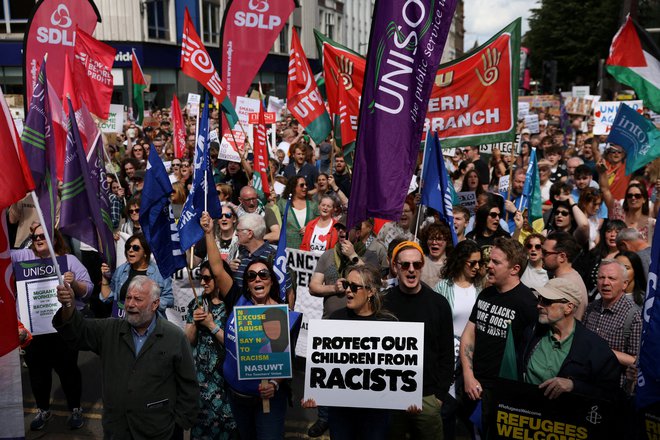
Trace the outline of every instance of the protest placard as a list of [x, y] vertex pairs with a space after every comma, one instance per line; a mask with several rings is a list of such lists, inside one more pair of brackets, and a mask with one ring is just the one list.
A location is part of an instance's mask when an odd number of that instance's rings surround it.
[[[479, 146], [480, 154], [492, 154], [493, 148], [498, 148], [501, 153], [505, 155], [510, 155], [514, 144], [513, 142], [501, 142], [497, 143], [483, 144]], [[516, 142], [516, 150], [515, 154], [520, 154], [519, 142]]]
[[597, 399], [571, 393], [564, 393], [552, 401], [543, 395], [543, 391], [535, 385], [503, 380], [492, 385], [490, 398], [485, 402], [491, 407], [483, 409], [483, 414], [491, 414], [490, 418], [483, 421], [488, 426], [491, 439], [546, 439], [551, 438], [604, 440], [617, 438], [615, 425], [623, 421], [617, 416], [611, 403]]
[[185, 327], [189, 304], [194, 299], [193, 286], [196, 290], [197, 294], [200, 295], [200, 300], [203, 293], [200, 283], [201, 275], [199, 265], [192, 270], [192, 285], [188, 273], [188, 269], [183, 267], [172, 274], [172, 291], [174, 298], [174, 302], [173, 307], [166, 309], [165, 313], [168, 320], [183, 329]]
[[501, 176], [499, 179], [498, 190], [499, 194], [503, 195], [504, 198], [507, 194], [509, 189], [510, 176], [507, 174], [508, 175]]
[[288, 307], [284, 305], [259, 305], [255, 306], [235, 306], [238, 376], [239, 380], [252, 379], [275, 379], [292, 377]]
[[308, 324], [310, 319], [319, 319], [322, 317], [323, 305], [323, 298], [312, 296], [309, 291], [309, 284], [319, 258], [320, 257], [311, 252], [287, 248], [287, 266], [292, 272], [295, 279], [293, 280], [296, 287], [296, 301], [294, 310], [303, 314], [301, 326], [296, 344], [295, 353], [297, 356], [306, 357], [307, 353], [307, 345]]
[[188, 116], [196, 117], [199, 113], [199, 108], [201, 100], [201, 95], [193, 93], [188, 93], [188, 96], [186, 106]]
[[105, 121], [100, 122], [99, 127], [103, 133], [119, 133], [123, 132], [124, 118], [124, 109], [123, 105], [111, 104], [110, 107], [108, 119]]
[[[13, 267], [15, 277], [20, 320], [33, 335], [49, 334], [57, 332], [52, 326], [52, 318], [60, 307], [57, 297], [56, 287], [59, 283], [54, 266], [51, 259], [37, 259], [28, 261], [14, 262]], [[68, 271], [66, 256], [61, 256], [56, 258], [60, 269], [60, 274]]]
[[243, 151], [244, 148], [245, 136], [241, 130], [232, 130], [233, 134], [228, 132], [224, 134], [220, 143], [218, 158], [222, 160], [241, 163], [241, 160], [238, 150]]
[[594, 135], [600, 135], [609, 134], [613, 122], [615, 118], [621, 103], [624, 103], [636, 111], [641, 112], [643, 105], [642, 100], [635, 100], [633, 101], [601, 101], [596, 103], [594, 107], [594, 126], [593, 131]]
[[[275, 112], [264, 112], [264, 122], [266, 125], [273, 124], [276, 122], [276, 116]], [[258, 124], [259, 122], [259, 112], [255, 112], [257, 113], [249, 113], [248, 116], [248, 120], [249, 124]]]
[[540, 132], [539, 122], [539, 118], [537, 114], [532, 114], [534, 115], [528, 115], [524, 117], [524, 124], [525, 128], [529, 129], [532, 134], [535, 134]]
[[282, 110], [286, 108], [285, 100], [273, 96], [269, 96], [267, 108], [267, 112], [274, 112], [276, 115], [276, 121], [281, 120], [281, 116]]
[[590, 94], [590, 88], [587, 84], [587, 86], [572, 86], [572, 97], [579, 98], [583, 98], [588, 95]]
[[518, 102], [518, 118], [521, 119], [528, 115], [530, 111], [530, 103], [528, 102]]
[[390, 409], [405, 409], [412, 405], [422, 406], [424, 333], [424, 323], [407, 322], [314, 320], [309, 323], [309, 354], [306, 364], [304, 399], [314, 399], [318, 405]]
[[467, 191], [465, 192], [458, 192], [457, 195], [460, 202], [460, 205], [464, 207], [470, 211], [471, 215], [473, 215], [475, 211], [476, 207], [476, 195], [475, 191]]

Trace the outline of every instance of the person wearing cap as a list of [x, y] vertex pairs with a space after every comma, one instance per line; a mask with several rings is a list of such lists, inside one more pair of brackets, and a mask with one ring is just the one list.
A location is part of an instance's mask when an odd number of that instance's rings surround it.
[[581, 292], [572, 281], [562, 278], [554, 278], [544, 286], [538, 288], [538, 323], [526, 328], [518, 357], [518, 371], [525, 383], [538, 385], [548, 399], [555, 399], [564, 393], [571, 392], [596, 398], [609, 399], [617, 392], [619, 378], [617, 360], [604, 339], [585, 327], [576, 317], [576, 312], [582, 304]]
[[[476, 407], [476, 401], [480, 399], [488, 400], [490, 396], [488, 392], [493, 382], [499, 378], [500, 367], [504, 352], [510, 322], [513, 333], [514, 343], [520, 343], [523, 331], [537, 319], [536, 305], [537, 301], [535, 296], [529, 288], [519, 281], [527, 262], [527, 253], [517, 239], [500, 237], [495, 239], [490, 252], [490, 260], [487, 266], [487, 280], [490, 286], [484, 289], [479, 295], [461, 337], [460, 348], [460, 357], [464, 381], [465, 402], [473, 401], [472, 405]], [[489, 406], [484, 402], [484, 419], [491, 415], [485, 412]]]
[[442, 439], [443, 431], [441, 412], [442, 403], [446, 397], [453, 378], [454, 362], [454, 343], [452, 311], [446, 299], [421, 282], [421, 274], [424, 263], [424, 254], [420, 245], [412, 241], [404, 241], [395, 247], [392, 253], [392, 260], [398, 277], [398, 285], [392, 287], [386, 291], [384, 307], [403, 322], [424, 322], [423, 401], [422, 409], [413, 406], [406, 411], [392, 411], [389, 439], [405, 439], [407, 434], [419, 439]]
[[563, 231], [550, 233], [542, 245], [542, 255], [544, 267], [558, 278], [562, 278], [567, 280], [575, 286], [579, 293], [581, 301], [576, 304], [575, 318], [581, 320], [584, 315], [588, 301], [588, 296], [587, 289], [579, 273], [572, 266], [573, 262], [582, 251], [576, 239], [570, 234]]

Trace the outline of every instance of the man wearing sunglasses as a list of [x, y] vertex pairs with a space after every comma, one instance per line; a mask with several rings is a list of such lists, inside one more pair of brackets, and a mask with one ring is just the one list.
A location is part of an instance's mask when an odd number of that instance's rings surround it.
[[538, 288], [538, 322], [526, 329], [518, 358], [520, 364], [518, 370], [524, 382], [540, 386], [547, 398], [554, 399], [567, 392], [571, 392], [602, 399], [610, 399], [617, 391], [619, 378], [617, 360], [605, 341], [578, 321], [575, 315], [581, 303], [581, 293], [571, 281], [561, 278], [554, 278], [544, 286]]
[[[424, 264], [424, 255], [421, 247], [414, 241], [404, 241], [395, 247], [392, 253], [392, 261], [395, 266], [399, 284], [387, 290], [384, 300], [384, 308], [395, 315], [399, 321], [424, 322], [423, 404], [421, 409], [413, 406], [406, 411], [393, 411], [391, 419], [390, 438], [406, 438], [407, 433], [416, 438], [433, 439], [441, 439], [443, 434], [441, 411], [442, 403], [445, 399], [453, 378], [454, 360], [454, 344], [452, 312], [446, 299], [421, 282], [421, 271]], [[418, 433], [424, 433], [422, 438]]]
[[573, 262], [580, 253], [581, 249], [574, 237], [570, 234], [566, 232], [561, 231], [550, 233], [542, 246], [542, 254], [544, 267], [558, 278], [562, 278], [573, 284], [579, 293], [580, 298], [580, 302], [576, 304], [575, 318], [581, 320], [585, 312], [588, 301], [588, 296], [587, 289], [580, 275], [572, 266]]
[[[498, 379], [510, 322], [515, 344], [519, 344], [524, 329], [537, 320], [536, 298], [530, 289], [519, 281], [527, 262], [526, 251], [516, 239], [500, 237], [495, 239], [490, 255], [490, 260], [487, 266], [487, 280], [490, 285], [480, 293], [461, 337], [460, 356], [464, 381], [464, 391], [467, 396], [466, 405], [472, 400], [475, 407], [478, 399], [489, 400], [488, 390], [493, 382]], [[484, 401], [483, 410], [484, 420], [491, 415], [486, 413], [490, 406]]]

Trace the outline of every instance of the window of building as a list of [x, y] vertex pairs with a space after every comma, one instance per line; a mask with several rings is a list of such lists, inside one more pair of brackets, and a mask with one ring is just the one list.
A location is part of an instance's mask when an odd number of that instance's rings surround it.
[[289, 25], [290, 24], [286, 23], [285, 24], [279, 36], [279, 52], [287, 54], [289, 51], [288, 35]]
[[159, 39], [168, 40], [170, 39], [169, 18], [169, 0], [148, 0], [146, 1], [148, 38], [153, 39]]
[[219, 44], [220, 38], [220, 5], [218, 0], [204, 0], [201, 7], [202, 23], [202, 38], [204, 43], [215, 45]]
[[326, 13], [325, 16], [325, 34], [328, 38], [332, 39], [336, 39], [335, 32], [335, 17], [334, 15], [330, 13]]
[[27, 29], [27, 21], [35, 4], [35, 0], [0, 0], [1, 5], [0, 16], [0, 33], [24, 33]]

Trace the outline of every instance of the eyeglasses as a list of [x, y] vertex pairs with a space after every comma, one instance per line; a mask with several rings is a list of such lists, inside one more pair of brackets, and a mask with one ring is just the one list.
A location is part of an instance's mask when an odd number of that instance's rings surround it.
[[35, 234], [31, 235], [32, 242], [33, 241], [41, 241], [45, 240], [45, 234], [41, 233], [43, 234]]
[[182, 163], [181, 166], [181, 167], [185, 168], [189, 168], [190, 166], [190, 164], [186, 164]]
[[181, 165], [181, 163], [172, 163], [171, 166], [174, 167], [180, 167]]
[[556, 212], [555, 210], [555, 215], [558, 216], [562, 216], [566, 217], [570, 215], [569, 211], [563, 210], [557, 210]]
[[213, 279], [214, 278], [208, 275], [204, 275], [200, 277], [202, 282], [207, 284], [211, 282]]
[[607, 151], [611, 154], [623, 154], [624, 152], [622, 150], [614, 149], [610, 149]]
[[129, 209], [128, 212], [130, 214], [137, 214], [139, 213], [139, 209]]
[[643, 198], [643, 195], [640, 193], [628, 193], [627, 195], [626, 193], [626, 198], [630, 200], [631, 199], [639, 199]]
[[230, 213], [223, 213], [221, 214], [221, 218], [223, 217], [229, 219], [233, 217], [233, 213], [229, 212]]
[[542, 249], [542, 254], [544, 257], [550, 255], [558, 254], [561, 252], [555, 251], [549, 251]]
[[409, 270], [410, 266], [412, 265], [415, 270], [419, 270], [423, 267], [423, 263], [422, 261], [418, 261], [412, 262], [407, 261], [403, 262], [397, 262], [398, 265], [404, 270]]
[[442, 237], [437, 237], [433, 238], [430, 238], [426, 241], [431, 242], [445, 242], [447, 241], [446, 238]]
[[498, 212], [489, 212], [488, 215], [489, 217], [494, 219], [496, 218], [500, 218], [501, 216], [502, 215]]
[[252, 197], [254, 198], [241, 198], [241, 201], [246, 203], [250, 203], [255, 202], [259, 199], [256, 197]]
[[349, 287], [352, 293], [356, 293], [359, 289], [365, 288], [365, 286], [343, 280], [342, 281], [342, 286], [345, 291]]
[[468, 260], [470, 261], [466, 261], [466, 264], [472, 269], [476, 267], [481, 265], [481, 261], [479, 260]]
[[144, 151], [143, 148], [133, 148], [133, 151], [136, 152], [142, 152]]
[[267, 269], [263, 269], [257, 272], [253, 271], [248, 271], [246, 277], [248, 282], [251, 282], [256, 280], [257, 276], [262, 280], [266, 280], [270, 279], [270, 273]]
[[137, 252], [141, 250], [143, 248], [140, 246], [135, 244], [131, 245], [126, 244], [125, 249], [127, 251], [131, 250], [135, 252]]
[[307, 187], [307, 184], [305, 183], [299, 183], [298, 186], [302, 188], [303, 187]]
[[542, 245], [540, 244], [534, 244], [528, 243], [526, 246], [527, 249], [529, 250], [533, 249], [537, 250], [541, 250], [542, 249]]
[[557, 300], [549, 299], [539, 295], [538, 297], [538, 301], [539, 305], [543, 307], [547, 307], [558, 303], [565, 304], [569, 303], [569, 301], [565, 299], [555, 299]]
[[166, 157], [174, 157], [174, 153], [168, 152], [165, 153]]

